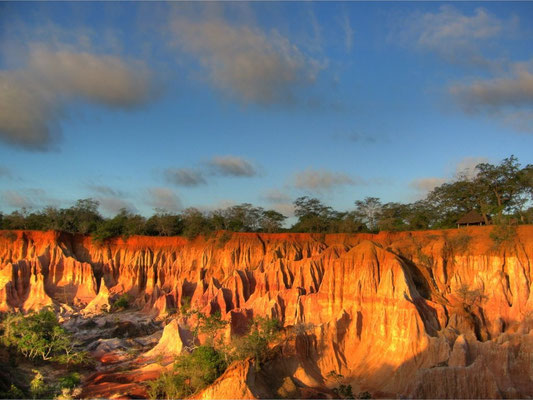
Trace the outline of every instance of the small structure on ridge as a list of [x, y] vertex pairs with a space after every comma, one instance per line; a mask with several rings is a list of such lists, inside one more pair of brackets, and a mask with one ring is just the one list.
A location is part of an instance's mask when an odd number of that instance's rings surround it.
[[458, 228], [462, 226], [469, 226], [473, 225], [477, 226], [486, 225], [486, 223], [482, 215], [477, 212], [478, 211], [472, 210], [466, 214], [458, 220], [457, 221], [457, 226]]

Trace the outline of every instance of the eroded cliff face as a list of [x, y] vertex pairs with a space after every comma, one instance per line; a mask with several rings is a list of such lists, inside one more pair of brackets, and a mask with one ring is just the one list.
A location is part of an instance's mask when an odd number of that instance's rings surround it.
[[[52, 232], [0, 232], [0, 310], [33, 310], [48, 305], [67, 306], [83, 313], [97, 313], [114, 297], [127, 292], [143, 312], [160, 318], [189, 298], [192, 306], [208, 314], [218, 311], [230, 322], [228, 335], [242, 331], [248, 319], [256, 315], [277, 317], [286, 327], [305, 327], [305, 332], [283, 346], [276, 362], [262, 371], [264, 378], [253, 379], [248, 367], [234, 365], [228, 373], [232, 380], [241, 375], [248, 377], [238, 390], [248, 396], [267, 397], [277, 394], [264, 392], [289, 378], [300, 388], [327, 388], [337, 385], [329, 373], [333, 370], [357, 391], [368, 390], [376, 396], [451, 397], [512, 397], [533, 396], [533, 296], [532, 292], [533, 226], [520, 226], [514, 241], [496, 248], [489, 236], [492, 227], [476, 227], [457, 230], [347, 235], [263, 234], [222, 234], [206, 239], [132, 237], [98, 245], [86, 237]], [[234, 386], [222, 382], [221, 377], [202, 397], [239, 397], [238, 393], [229, 393]], [[188, 333], [175, 321], [174, 330], [183, 338]], [[271, 383], [253, 388], [253, 382], [264, 379]], [[181, 342], [171, 342], [168, 334], [162, 338], [181, 350]], [[165, 345], [161, 342], [156, 350], [161, 352]]]

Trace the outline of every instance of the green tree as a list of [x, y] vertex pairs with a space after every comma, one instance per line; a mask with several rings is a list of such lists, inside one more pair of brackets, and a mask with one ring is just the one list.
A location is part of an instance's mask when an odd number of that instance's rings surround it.
[[378, 221], [379, 213], [381, 212], [382, 206], [380, 199], [375, 197], [366, 197], [363, 201], [359, 200], [355, 201], [356, 210], [355, 211], [356, 215], [365, 223], [369, 230], [374, 231], [378, 228]]
[[244, 359], [252, 356], [256, 361], [256, 368], [260, 368], [261, 364], [265, 362], [268, 358], [269, 352], [269, 344], [270, 344], [279, 338], [279, 333], [281, 326], [280, 321], [274, 318], [257, 317], [252, 320], [249, 333], [239, 338], [234, 338], [233, 340], [235, 357], [238, 359]]
[[180, 215], [172, 214], [166, 212], [162, 210], [157, 210], [157, 213], [151, 217], [146, 221], [145, 228], [145, 234], [152, 236], [174, 236], [179, 235], [183, 232], [184, 226], [183, 220]]
[[55, 360], [67, 364], [74, 364], [83, 362], [87, 360], [85, 353], [81, 353], [75, 350], [75, 343], [72, 339], [71, 335], [60, 325], [55, 314], [52, 310], [45, 308], [38, 312], [31, 313], [27, 315], [17, 314], [7, 314], [2, 324], [3, 331], [2, 340], [4, 345], [13, 347], [26, 357], [30, 359]]
[[204, 213], [195, 208], [189, 208], [184, 210], [182, 214], [183, 222], [183, 235], [191, 239], [196, 237], [200, 235], [208, 235], [213, 231], [213, 227], [211, 221], [206, 217]]
[[272, 233], [281, 231], [283, 224], [287, 217], [280, 213], [274, 210], [267, 210], [262, 213], [260, 220], [260, 227], [262, 232]]
[[172, 399], [185, 398], [190, 396], [209, 385], [225, 371], [227, 364], [222, 354], [213, 347], [207, 345], [203, 345], [194, 349], [192, 353], [186, 353], [182, 354], [177, 357], [173, 367], [173, 371], [164, 373], [156, 380], [149, 383], [149, 397], [155, 399], [161, 398]]
[[329, 231], [332, 220], [337, 216], [330, 206], [325, 206], [318, 198], [310, 198], [307, 196], [297, 198], [294, 202], [295, 210], [295, 216], [298, 217], [298, 221], [291, 229], [294, 231], [301, 232], [320, 233]]

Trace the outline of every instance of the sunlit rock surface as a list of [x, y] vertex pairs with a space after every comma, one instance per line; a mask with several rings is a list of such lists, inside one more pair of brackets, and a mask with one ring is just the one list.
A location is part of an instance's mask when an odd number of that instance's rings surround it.
[[[48, 306], [69, 306], [81, 315], [97, 315], [108, 309], [112, 300], [126, 293], [137, 308], [149, 318], [163, 318], [185, 303], [208, 314], [219, 312], [228, 322], [227, 337], [245, 331], [248, 321], [255, 316], [277, 317], [287, 330], [305, 326], [302, 334], [283, 346], [273, 368], [266, 366], [259, 376], [248, 361], [233, 365], [211, 387], [198, 394], [200, 398], [274, 397], [280, 388], [295, 386], [299, 396], [325, 394], [338, 383], [331, 379], [331, 371], [343, 375], [343, 384], [352, 384], [355, 393], [368, 390], [375, 396], [402, 396], [422, 398], [468, 398], [533, 397], [533, 297], [532, 292], [533, 226], [519, 226], [514, 242], [496, 247], [489, 235], [492, 227], [476, 227], [457, 230], [346, 235], [274, 234], [233, 233], [228, 242], [222, 233], [207, 239], [134, 237], [97, 244], [87, 237], [53, 232], [16, 231], [0, 233], [0, 311], [19, 310], [25, 312]], [[158, 344], [142, 358], [181, 353], [190, 339], [175, 319], [166, 327]], [[131, 392], [140, 396], [139, 387]], [[93, 396], [105, 392], [89, 391]]]

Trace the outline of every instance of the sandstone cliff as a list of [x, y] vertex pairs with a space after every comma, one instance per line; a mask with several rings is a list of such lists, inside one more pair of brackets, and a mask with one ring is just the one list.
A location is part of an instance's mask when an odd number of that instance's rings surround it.
[[[273, 390], [289, 378], [301, 388], [326, 388], [336, 386], [329, 373], [334, 370], [357, 390], [368, 390], [376, 396], [453, 397], [533, 397], [533, 296], [532, 292], [533, 226], [520, 226], [513, 242], [496, 247], [488, 235], [493, 227], [476, 227], [457, 230], [348, 235], [268, 234], [233, 233], [228, 241], [223, 234], [207, 239], [133, 237], [126, 240], [116, 239], [102, 245], [94, 244], [90, 238], [54, 232], [0, 232], [0, 311], [27, 311], [49, 305], [67, 304], [83, 312], [95, 313], [112, 298], [127, 292], [143, 312], [162, 317], [186, 301], [206, 313], [218, 311], [231, 323], [229, 329], [237, 333], [253, 315], [268, 315], [280, 319], [285, 327], [306, 326], [304, 333], [282, 348], [275, 366], [262, 372]], [[233, 397], [242, 395], [260, 397], [264, 391], [250, 384], [256, 381], [247, 363], [226, 372], [233, 381], [243, 374], [247, 379], [232, 396], [228, 391], [232, 386], [219, 380], [204, 396]], [[181, 351], [181, 342], [175, 342], [172, 352]], [[163, 351], [163, 343], [155, 351]]]

